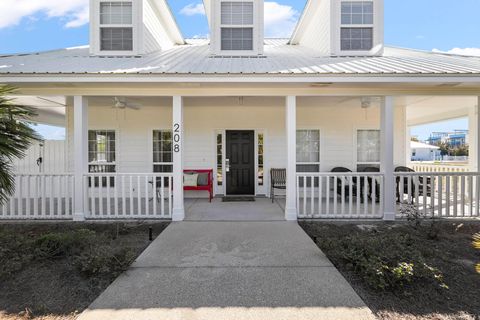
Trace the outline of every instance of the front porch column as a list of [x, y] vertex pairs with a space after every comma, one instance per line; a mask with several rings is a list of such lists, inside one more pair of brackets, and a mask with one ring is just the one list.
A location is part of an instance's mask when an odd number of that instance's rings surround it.
[[469, 122], [469, 142], [468, 140], [469, 148], [469, 170], [472, 172], [476, 172], [480, 171], [480, 110], [480, 97], [478, 97], [478, 101], [476, 106], [469, 111], [469, 116], [468, 120]]
[[286, 221], [293, 221], [297, 220], [296, 188], [296, 96], [288, 96], [286, 99], [286, 138], [287, 146], [286, 187], [286, 194], [285, 217]]
[[183, 131], [184, 133], [183, 125], [183, 97], [179, 96], [173, 96], [173, 130], [172, 128], [173, 135], [173, 204], [172, 221], [183, 221], [185, 218], [184, 201], [183, 178]]
[[381, 111], [381, 170], [384, 174], [384, 193], [383, 197], [384, 203], [384, 220], [389, 221], [395, 220], [395, 187], [394, 166], [394, 98], [391, 96], [385, 96], [382, 102]]
[[74, 96], [73, 102], [74, 126], [74, 208], [73, 221], [84, 221], [87, 213], [87, 209], [84, 204], [84, 176], [88, 171], [88, 101], [86, 97], [82, 96]]

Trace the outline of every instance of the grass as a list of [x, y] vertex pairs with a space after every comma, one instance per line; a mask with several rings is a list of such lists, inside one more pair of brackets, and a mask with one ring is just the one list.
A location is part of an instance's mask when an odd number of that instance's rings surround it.
[[119, 274], [126, 270], [134, 260], [150, 243], [148, 233], [151, 225], [155, 238], [169, 224], [165, 222], [147, 223], [112, 223], [82, 224], [64, 223], [0, 224], [0, 319], [15, 320], [26, 319], [49, 320], [72, 320], [92, 302]]
[[432, 234], [432, 229], [428, 223], [415, 227], [405, 223], [391, 225], [380, 223], [361, 226], [351, 223], [331, 223], [302, 221], [300, 225], [323, 251], [351, 284], [355, 290], [378, 317], [383, 320], [428, 320], [480, 319], [480, 275], [476, 270], [476, 264], [480, 262], [480, 250], [476, 250], [473, 245], [473, 236], [480, 231], [480, 222], [455, 223], [443, 221], [435, 224], [436, 231]]

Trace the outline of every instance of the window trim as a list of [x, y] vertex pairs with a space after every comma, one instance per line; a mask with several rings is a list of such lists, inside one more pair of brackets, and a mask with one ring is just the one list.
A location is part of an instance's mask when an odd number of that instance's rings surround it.
[[[297, 127], [296, 130], [296, 135], [298, 131], [318, 131], [319, 135], [319, 161], [317, 162], [299, 162], [298, 160], [298, 156], [296, 153], [296, 160], [295, 169], [297, 173], [297, 166], [300, 165], [318, 165], [319, 167], [319, 171], [317, 172], [322, 172], [322, 150], [324, 146], [323, 147], [322, 136], [322, 130], [318, 127]], [[296, 144], [297, 146], [298, 142], [296, 139]]]
[[[94, 0], [93, 4], [90, 8], [90, 16], [92, 17], [91, 22], [90, 42], [92, 49], [92, 54], [102, 56], [131, 56], [138, 55], [143, 44], [143, 34], [140, 30], [139, 25], [143, 12], [141, 1], [129, 0]], [[100, 6], [102, 2], [132, 2], [132, 24], [100, 24]], [[132, 50], [118, 51], [102, 50], [101, 45], [101, 28], [132, 28]]]
[[151, 172], [154, 173], [154, 166], [157, 165], [171, 165], [173, 171], [173, 143], [172, 146], [172, 162], [155, 162], [154, 159], [154, 148], [153, 144], [154, 140], [153, 137], [154, 131], [168, 131], [173, 132], [173, 128], [168, 128], [164, 127], [162, 128], [150, 128], [149, 133], [149, 140], [148, 138], [149, 143], [150, 163]]

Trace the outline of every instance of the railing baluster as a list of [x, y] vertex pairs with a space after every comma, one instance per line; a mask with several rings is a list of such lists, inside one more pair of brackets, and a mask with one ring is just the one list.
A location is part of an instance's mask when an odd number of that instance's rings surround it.
[[130, 175], [129, 178], [129, 187], [130, 205], [130, 209], [129, 216], [133, 216], [134, 201], [133, 194], [134, 191], [133, 186], [133, 176]]
[[141, 215], [141, 191], [140, 176], [137, 176], [137, 211], [138, 211], [136, 215]]
[[42, 175], [41, 182], [41, 190], [42, 194], [41, 207], [41, 216], [44, 217], [46, 216], [46, 176], [44, 175]]
[[306, 196], [307, 182], [305, 174], [302, 178], [303, 185], [303, 215], [306, 216], [308, 215], [307, 210], [307, 198]]
[[326, 177], [326, 212], [325, 212], [327, 216], [331, 214], [330, 211], [330, 180], [331, 178], [328, 174]]
[[49, 209], [49, 214], [52, 218], [55, 214], [55, 210], [54, 203], [55, 193], [54, 180], [54, 176], [52, 175], [49, 176], [50, 180], [50, 186]]
[[368, 216], [368, 180], [366, 176], [363, 176], [363, 196], [364, 204], [363, 202], [364, 211], [364, 215], [365, 217]]
[[450, 215], [450, 209], [451, 192], [450, 188], [451, 180], [451, 176], [446, 176], [445, 183], [446, 183], [445, 190], [445, 198], [446, 202], [445, 206], [446, 212], [446, 216], [449, 217]]
[[473, 217], [473, 180], [473, 176], [469, 176], [467, 177], [468, 181], [467, 183], [468, 187], [468, 194], [469, 208], [468, 213], [470, 217]]
[[106, 201], [107, 211], [106, 213], [108, 218], [112, 217], [111, 216], [111, 184], [110, 177], [108, 174], [106, 177], [105, 175], [106, 183]]
[[371, 177], [372, 185], [371, 195], [372, 209], [372, 214], [375, 218], [377, 212], [376, 211], [376, 183], [377, 185], [376, 177], [372, 176], [374, 177]]
[[442, 217], [443, 215], [443, 182], [444, 178], [443, 176], [439, 176], [438, 179], [438, 217]]
[[338, 185], [338, 176], [334, 176], [334, 181], [333, 185], [334, 187], [333, 198], [334, 204], [333, 202], [334, 208], [333, 213], [335, 217], [338, 215], [337, 209], [338, 193], [338, 189], [337, 191]]
[[350, 176], [348, 177], [349, 193], [348, 191], [349, 202], [349, 208], [348, 213], [350, 218], [352, 216], [353, 206], [353, 178], [354, 177]]
[[[157, 214], [157, 191], [156, 187], [157, 181], [156, 183], [156, 178], [154, 175], [152, 178], [152, 191], [153, 201], [152, 199], [153, 205], [153, 215], [156, 216]], [[163, 216], [163, 213], [162, 214]]]
[[127, 216], [126, 199], [126, 194], [125, 190], [126, 190], [125, 176], [123, 174], [121, 178], [122, 184], [122, 213], [123, 217], [125, 217]]
[[148, 176], [145, 176], [144, 179], [145, 189], [144, 193], [145, 197], [145, 211], [144, 213], [147, 217], [149, 214], [150, 210], [149, 201], [148, 180]]
[[114, 203], [115, 201], [114, 208], [115, 212], [114, 213], [117, 218], [119, 217], [119, 209], [118, 197], [118, 193], [119, 185], [118, 187], [119, 180], [118, 182], [118, 177], [116, 174], [114, 177]]
[[323, 177], [321, 176], [319, 176], [319, 186], [318, 193], [319, 203], [318, 207], [317, 216], [321, 215], [322, 214], [323, 202]]
[[361, 181], [360, 176], [357, 175], [356, 178], [356, 215], [358, 218], [361, 214], [361, 195], [360, 191], [361, 187]]
[[341, 179], [341, 212], [342, 218], [345, 214], [345, 187], [346, 189], [345, 182], [346, 176], [342, 176]]
[[315, 213], [315, 194], [314, 196], [315, 188], [315, 178], [313, 175], [311, 178], [311, 211], [310, 216], [313, 217]]
[[168, 195], [169, 213], [169, 217], [172, 217], [172, 188], [173, 178], [174, 177], [170, 176], [168, 178], [169, 183], [168, 188]]
[[465, 177], [463, 174], [460, 178], [461, 187], [460, 198], [461, 204], [461, 208], [460, 212], [462, 217], [466, 216], [465, 215], [465, 205], [466, 207], [465, 198], [465, 190], [466, 192], [465, 183]]
[[457, 176], [452, 176], [453, 181], [453, 197], [454, 209], [453, 214], [456, 218], [457, 217], [458, 211], [458, 181]]

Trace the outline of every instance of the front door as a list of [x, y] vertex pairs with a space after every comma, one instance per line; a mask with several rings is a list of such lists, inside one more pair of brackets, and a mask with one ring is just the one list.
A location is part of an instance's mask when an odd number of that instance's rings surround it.
[[227, 170], [226, 177], [226, 195], [254, 195], [255, 191], [255, 160], [254, 131], [237, 130], [235, 131], [226, 131], [226, 166]]

